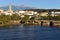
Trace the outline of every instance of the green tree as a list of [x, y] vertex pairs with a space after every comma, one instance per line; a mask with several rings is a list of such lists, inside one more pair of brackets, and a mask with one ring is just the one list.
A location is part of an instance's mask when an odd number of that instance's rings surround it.
[[11, 20], [20, 20], [20, 16], [16, 14], [14, 14], [11, 16]]
[[0, 21], [4, 23], [8, 22], [10, 20], [10, 16], [8, 15], [0, 15]]
[[29, 16], [27, 15], [26, 14], [22, 20], [26, 21], [29, 20]]

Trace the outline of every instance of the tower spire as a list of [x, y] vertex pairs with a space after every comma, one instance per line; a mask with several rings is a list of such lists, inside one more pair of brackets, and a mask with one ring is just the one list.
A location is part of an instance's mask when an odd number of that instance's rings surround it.
[[9, 7], [9, 11], [12, 11], [12, 8], [10, 4]]
[[8, 12], [10, 13], [14, 12], [12, 10], [12, 6], [10, 5], [9, 4]]

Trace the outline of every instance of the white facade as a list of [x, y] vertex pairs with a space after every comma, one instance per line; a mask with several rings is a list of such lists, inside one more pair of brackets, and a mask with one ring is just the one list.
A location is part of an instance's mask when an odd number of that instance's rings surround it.
[[34, 15], [38, 13], [33, 11], [28, 11], [26, 12], [27, 14], [25, 15]]
[[40, 12], [40, 16], [48, 16], [48, 12], [42, 12], [41, 14]]
[[4, 13], [4, 10], [0, 9], [0, 15]]
[[4, 12], [5, 15], [12, 15], [14, 13]]
[[0, 13], [3, 13], [5, 11], [1, 9], [0, 8]]
[[59, 16], [60, 14], [60, 12], [57, 11], [57, 12], [52, 11], [51, 14], [51, 16]]
[[51, 14], [51, 16], [54, 16], [54, 11], [52, 11]]
[[19, 11], [19, 13], [25, 13], [25, 11]]
[[16, 12], [20, 15], [33, 15], [37, 14], [37, 12], [31, 11], [18, 11], [20, 12]]

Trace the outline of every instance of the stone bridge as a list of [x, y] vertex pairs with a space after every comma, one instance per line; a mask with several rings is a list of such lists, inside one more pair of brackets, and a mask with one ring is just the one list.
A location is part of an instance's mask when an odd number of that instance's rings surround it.
[[26, 24], [30, 24], [43, 26], [60, 26], [60, 21], [58, 20], [27, 20], [27, 21], [22, 23]]

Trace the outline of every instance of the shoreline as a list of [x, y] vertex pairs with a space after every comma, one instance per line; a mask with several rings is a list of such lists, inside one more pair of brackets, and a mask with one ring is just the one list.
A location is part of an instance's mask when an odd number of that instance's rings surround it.
[[35, 25], [44, 26], [48, 26], [48, 27], [52, 26], [56, 27], [60, 27], [60, 21], [56, 20], [58, 21], [54, 20], [56, 21], [52, 20], [54, 21], [46, 20], [34, 20], [33, 23], [30, 19], [31, 22], [28, 21], [26, 22], [21, 23], [21, 20], [16, 20], [18, 21], [14, 20], [16, 21], [9, 21], [8, 23], [4, 24], [0, 24], [0, 28], [2, 26], [7, 26], [18, 25], [24, 24], [25, 25]]

